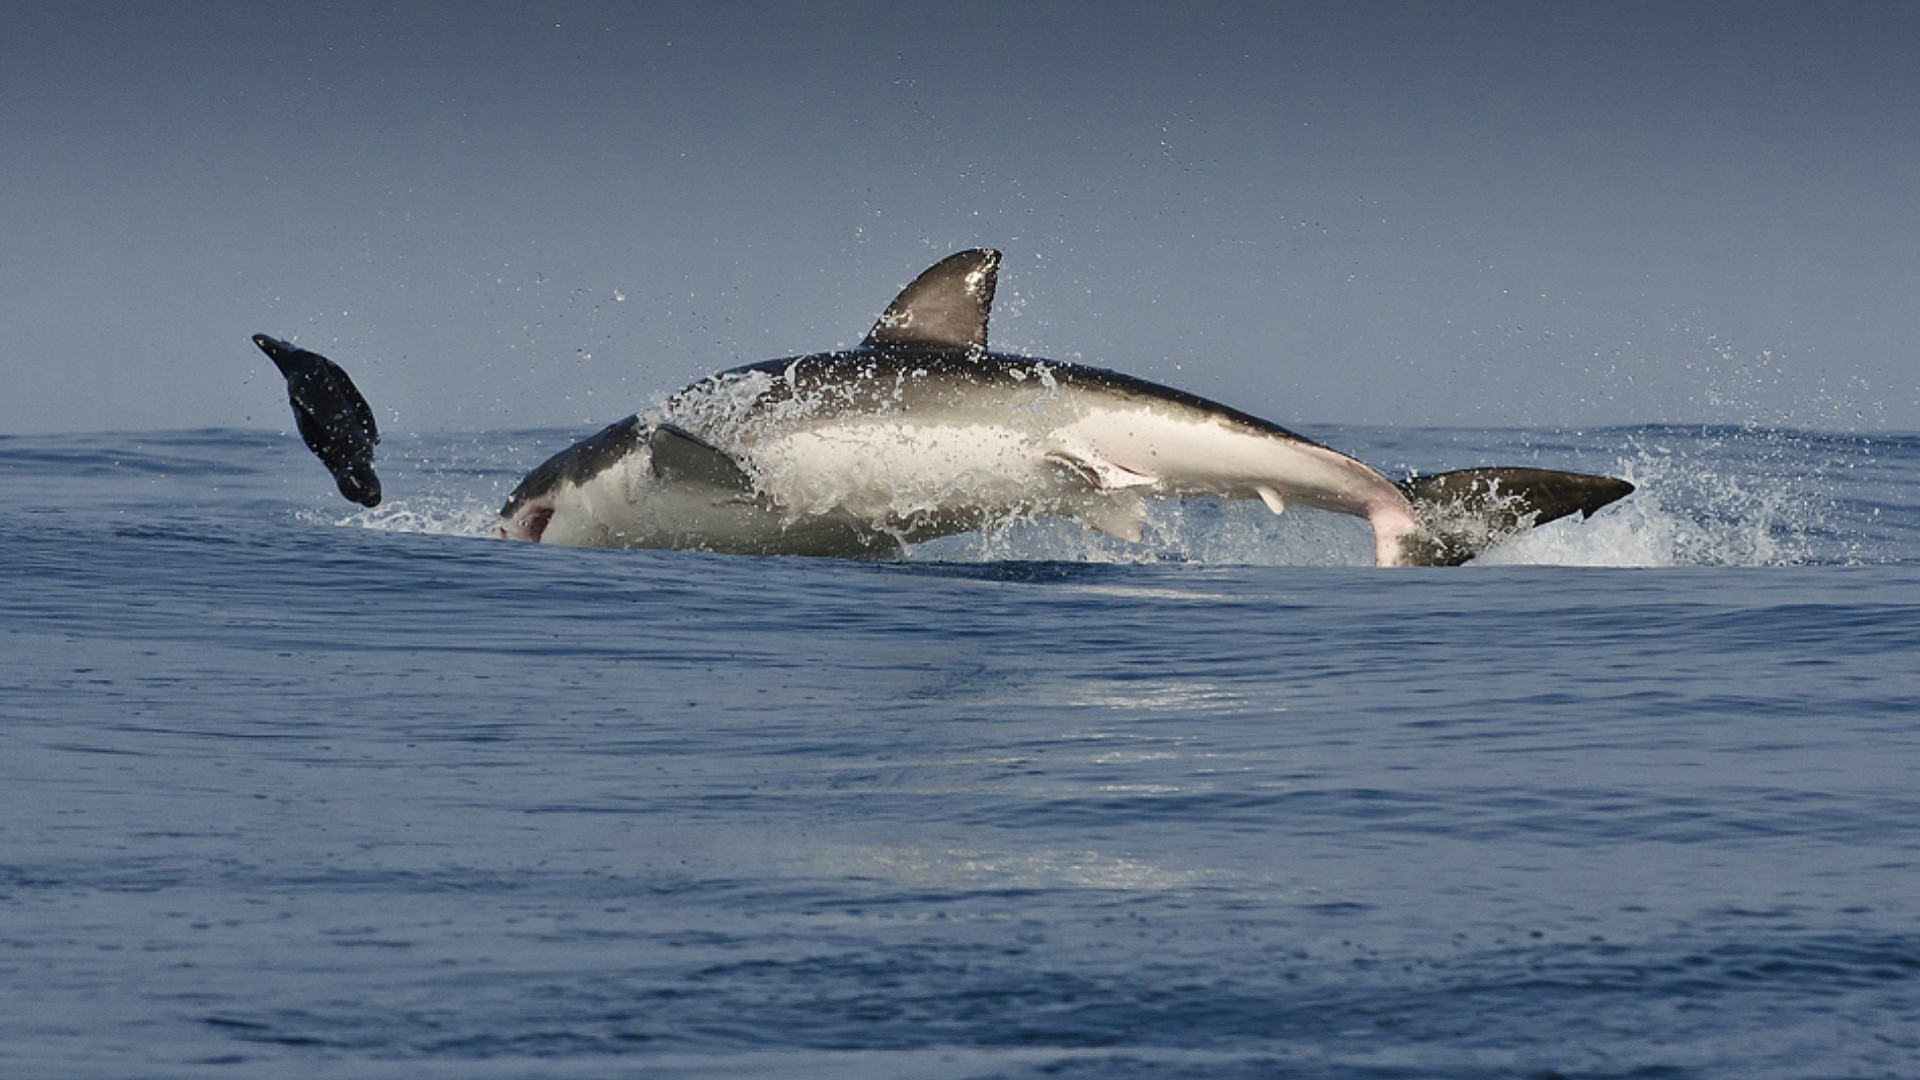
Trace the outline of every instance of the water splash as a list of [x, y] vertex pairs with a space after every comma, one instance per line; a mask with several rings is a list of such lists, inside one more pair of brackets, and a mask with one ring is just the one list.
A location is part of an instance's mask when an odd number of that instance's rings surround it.
[[498, 511], [494, 507], [461, 500], [451, 496], [422, 495], [411, 498], [387, 501], [378, 507], [358, 510], [329, 520], [336, 526], [365, 528], [378, 531], [471, 537], [492, 537]]
[[1623, 549], [1638, 547], [1644, 560], [1626, 565], [1719, 566], [1776, 566], [1880, 561], [1865, 537], [1853, 528], [1835, 490], [1834, 473], [1850, 459], [1872, 451], [1859, 440], [1777, 429], [1739, 428], [1693, 429], [1647, 428], [1632, 432], [1617, 465], [1622, 474], [1640, 487], [1612, 528], [1628, 530], [1619, 540]]
[[[1636, 483], [1637, 492], [1588, 520], [1566, 519], [1531, 531], [1483, 555], [1472, 566], [1698, 567], [1872, 564], [1896, 561], [1914, 548], [1920, 513], [1905, 477], [1920, 440], [1824, 434], [1785, 429], [1642, 426], [1580, 433], [1484, 432], [1475, 446], [1445, 445], [1448, 437], [1434, 432], [1395, 430], [1396, 453], [1438, 460], [1451, 456], [1610, 472]], [[1053, 562], [1116, 565], [1161, 564], [1352, 567], [1371, 564], [1371, 539], [1364, 521], [1299, 510], [1275, 517], [1255, 503], [1149, 500], [1142, 543], [1129, 544], [1057, 517], [1017, 518], [971, 533], [915, 545], [908, 559], [923, 563]], [[315, 524], [436, 535], [489, 537], [502, 493], [540, 452], [522, 432], [449, 437], [445, 446], [426, 446], [391, 486], [410, 493], [373, 509], [339, 513], [332, 503], [300, 515]], [[565, 432], [533, 440], [565, 442]]]

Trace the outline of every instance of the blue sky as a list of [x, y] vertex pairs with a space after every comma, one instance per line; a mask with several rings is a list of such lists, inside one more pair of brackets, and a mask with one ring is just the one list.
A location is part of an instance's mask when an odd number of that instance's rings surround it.
[[275, 374], [247, 337], [265, 331], [330, 355], [350, 369], [390, 430], [601, 425], [715, 368], [856, 341], [901, 283], [948, 251], [979, 244], [1006, 251], [993, 337], [999, 347], [1114, 367], [1223, 400], [1310, 433], [1315, 423], [1577, 426], [1671, 420], [1920, 431], [1920, 78], [1920, 5], [1906, 4], [734, 4], [6, 4], [0, 24], [0, 432], [287, 425]]

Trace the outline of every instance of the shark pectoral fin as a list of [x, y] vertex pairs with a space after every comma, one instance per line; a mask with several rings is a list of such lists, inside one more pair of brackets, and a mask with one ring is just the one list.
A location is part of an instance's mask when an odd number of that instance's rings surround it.
[[672, 424], [659, 424], [647, 436], [651, 453], [651, 469], [655, 476], [666, 481], [696, 483], [749, 493], [754, 486], [751, 478], [735, 460], [716, 447]]
[[1258, 485], [1255, 490], [1262, 502], [1274, 515], [1281, 515], [1285, 509], [1285, 503], [1279, 491], [1268, 485]]
[[1063, 450], [1055, 450], [1046, 454], [1046, 460], [1062, 467], [1083, 480], [1094, 490], [1106, 492], [1153, 485], [1158, 482], [1158, 478], [1120, 465], [1092, 453]]

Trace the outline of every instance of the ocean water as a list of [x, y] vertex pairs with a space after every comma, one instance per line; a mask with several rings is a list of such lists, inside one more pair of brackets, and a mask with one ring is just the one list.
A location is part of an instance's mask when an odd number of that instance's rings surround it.
[[1203, 503], [1161, 508], [1138, 550], [1047, 521], [933, 544], [891, 563], [536, 548], [484, 538], [504, 491], [577, 432], [390, 433], [380, 458], [387, 505], [351, 508], [292, 435], [234, 430], [0, 438], [0, 1077], [977, 1077], [1920, 1077], [1920, 437], [1667, 426], [1576, 431], [1316, 430], [1313, 434], [1386, 468], [1532, 463], [1628, 475], [1641, 490], [1589, 522], [1558, 522], [1475, 566], [1375, 571], [1363, 527], [1336, 518]]

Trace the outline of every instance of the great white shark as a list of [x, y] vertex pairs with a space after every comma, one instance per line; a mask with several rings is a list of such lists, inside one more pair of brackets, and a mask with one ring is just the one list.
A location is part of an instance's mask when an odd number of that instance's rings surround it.
[[580, 546], [694, 549], [737, 553], [860, 556], [896, 555], [911, 543], [1040, 515], [1063, 515], [1114, 537], [1139, 541], [1147, 497], [1257, 499], [1275, 513], [1296, 506], [1362, 517], [1371, 524], [1376, 565], [1458, 565], [1519, 531], [1577, 512], [1588, 515], [1634, 490], [1624, 479], [1529, 468], [1470, 469], [1392, 481], [1362, 462], [1264, 419], [1186, 392], [1097, 367], [990, 351], [986, 334], [1000, 261], [999, 252], [977, 248], [953, 254], [920, 274], [893, 300], [858, 347], [754, 363], [715, 374], [683, 389], [647, 417], [631, 416], [558, 453], [527, 475], [506, 500], [495, 529], [502, 538]]

